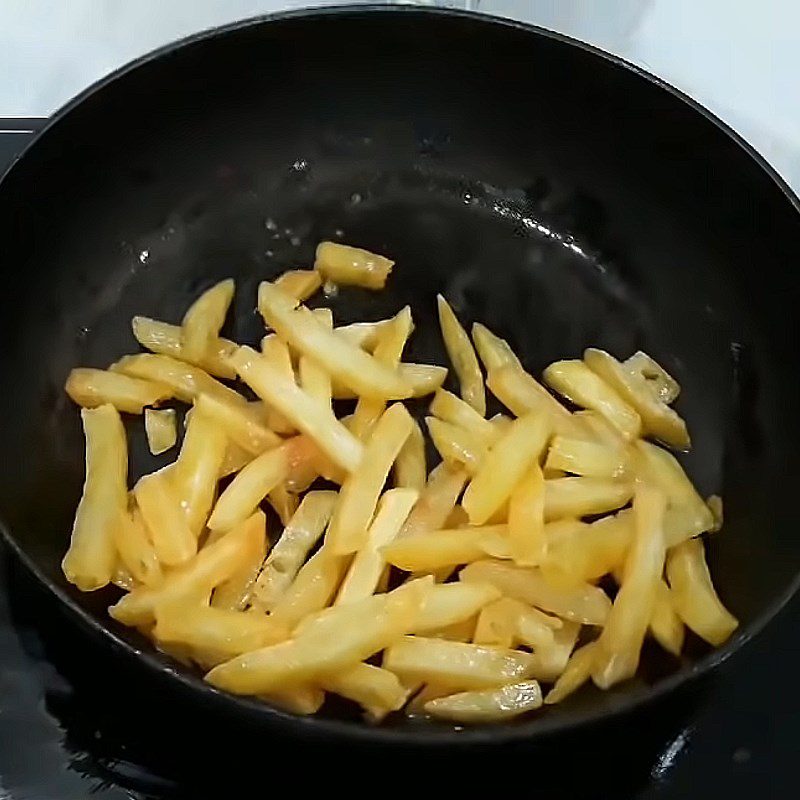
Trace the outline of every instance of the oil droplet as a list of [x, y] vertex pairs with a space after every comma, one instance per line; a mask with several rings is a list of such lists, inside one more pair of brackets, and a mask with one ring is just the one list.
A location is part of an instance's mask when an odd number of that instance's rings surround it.
[[740, 747], [735, 750], [732, 756], [733, 761], [738, 764], [744, 764], [748, 762], [751, 758], [751, 752], [748, 748]]
[[344, 231], [341, 229], [337, 229], [334, 231], [334, 235], [338, 238], [342, 238], [344, 235]]
[[271, 258], [274, 256], [274, 252], [272, 250], [269, 250], [265, 251], [265, 257], [270, 258]]
[[300, 237], [296, 236], [292, 236], [290, 239], [290, 244], [296, 247], [300, 245], [301, 241]]
[[265, 226], [267, 230], [273, 231], [277, 229], [277, 223], [271, 218], [267, 218], [265, 221]]

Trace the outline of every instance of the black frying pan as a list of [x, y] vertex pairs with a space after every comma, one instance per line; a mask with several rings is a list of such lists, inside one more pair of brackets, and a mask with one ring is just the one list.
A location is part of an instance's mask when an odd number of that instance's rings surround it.
[[[800, 240], [798, 201], [768, 166], [718, 120], [664, 84], [596, 50], [544, 31], [462, 13], [413, 9], [362, 8], [293, 13], [242, 23], [160, 50], [104, 80], [61, 110], [7, 174], [0, 187], [0, 236], [5, 274], [0, 310], [3, 349], [0, 424], [5, 471], [0, 490], [4, 534], [25, 563], [68, 607], [96, 645], [140, 663], [139, 675], [200, 703], [287, 734], [367, 741], [450, 744], [521, 740], [583, 725], [663, 695], [723, 661], [766, 623], [797, 587], [800, 550], [795, 507], [799, 405], [794, 330], [800, 292], [794, 266]], [[309, 265], [316, 241], [337, 236], [396, 258], [397, 265], [386, 293], [343, 292], [332, 304], [338, 320], [379, 318], [411, 302], [417, 322], [412, 358], [442, 360], [434, 313], [435, 292], [447, 294], [465, 320], [481, 320], [510, 340], [531, 371], [595, 344], [623, 357], [642, 347], [663, 363], [684, 387], [678, 407], [689, 423], [695, 447], [684, 463], [703, 492], [722, 492], [727, 515], [723, 534], [709, 542], [711, 567], [722, 597], [744, 624], [730, 643], [712, 653], [695, 644], [684, 661], [646, 657], [643, 676], [606, 693], [588, 690], [519, 724], [461, 731], [433, 724], [368, 728], [339, 706], [320, 719], [298, 719], [262, 704], [221, 694], [105, 616], [115, 592], [76, 593], [59, 571], [84, 473], [79, 415], [61, 390], [73, 365], [104, 365], [136, 347], [127, 322], [136, 313], [177, 321], [196, 293], [225, 275], [237, 278], [237, 305], [228, 336], [256, 342], [262, 327], [253, 312], [256, 283], [288, 267]], [[133, 419], [133, 477], [163, 463], [146, 455], [139, 419]]]

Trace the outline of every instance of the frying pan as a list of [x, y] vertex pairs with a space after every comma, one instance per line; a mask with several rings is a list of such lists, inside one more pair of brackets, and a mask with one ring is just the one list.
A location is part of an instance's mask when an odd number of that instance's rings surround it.
[[[793, 334], [800, 293], [793, 264], [800, 244], [799, 200], [755, 153], [712, 115], [653, 77], [590, 47], [533, 27], [445, 10], [361, 7], [291, 13], [247, 21], [188, 39], [145, 57], [92, 87], [58, 113], [7, 173], [0, 186], [0, 234], [5, 272], [0, 304], [2, 384], [0, 418], [5, 475], [0, 484], [1, 530], [15, 552], [70, 612], [98, 654], [114, 652], [163, 689], [286, 735], [347, 741], [449, 745], [527, 740], [581, 727], [662, 696], [718, 665], [758, 631], [797, 590], [800, 549], [792, 500], [798, 476], [798, 385]], [[331, 302], [338, 320], [380, 318], [411, 302], [417, 323], [410, 357], [442, 361], [435, 320], [435, 293], [445, 293], [465, 320], [480, 320], [509, 340], [532, 372], [594, 344], [623, 357], [642, 347], [665, 365], [684, 387], [677, 407], [688, 422], [695, 444], [684, 465], [703, 493], [721, 492], [727, 509], [724, 532], [709, 540], [709, 560], [719, 592], [743, 625], [730, 642], [712, 653], [693, 641], [684, 660], [646, 653], [642, 675], [606, 693], [587, 689], [559, 706], [515, 724], [457, 731], [447, 725], [398, 723], [368, 729], [345, 707], [330, 707], [320, 719], [297, 718], [260, 703], [222, 694], [105, 615], [115, 590], [80, 595], [59, 571], [83, 477], [83, 447], [78, 415], [62, 391], [66, 374], [76, 365], [103, 366], [136, 348], [127, 323], [135, 313], [176, 321], [199, 291], [225, 276], [238, 281], [234, 313], [226, 334], [239, 341], [256, 342], [262, 327], [253, 311], [256, 283], [290, 267], [309, 266], [317, 240], [336, 237], [392, 256], [398, 263], [385, 293], [343, 292]], [[139, 418], [131, 418], [133, 478], [165, 462], [147, 455]]]

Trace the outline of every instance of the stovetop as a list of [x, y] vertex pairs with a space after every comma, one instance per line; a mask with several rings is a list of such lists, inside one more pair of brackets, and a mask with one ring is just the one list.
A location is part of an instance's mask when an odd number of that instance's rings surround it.
[[[228, 733], [210, 729], [202, 710], [173, 705], [169, 696], [148, 697], [122, 673], [97, 671], [50, 597], [0, 543], [0, 800], [130, 800], [254, 796], [287, 789], [304, 794], [317, 785], [362, 794], [398, 790], [412, 792], [446, 783], [450, 791], [462, 782], [494, 788], [495, 793], [528, 791], [542, 798], [613, 798], [617, 800], [708, 800], [712, 798], [793, 798], [799, 795], [794, 778], [800, 750], [800, 602], [798, 598], [760, 636], [693, 691], [576, 737], [536, 747], [446, 759], [444, 753], [430, 759], [398, 753], [334, 752], [322, 745], [301, 745], [237, 733], [235, 723]], [[23, 146], [38, 123], [0, 122], [0, 172]]]

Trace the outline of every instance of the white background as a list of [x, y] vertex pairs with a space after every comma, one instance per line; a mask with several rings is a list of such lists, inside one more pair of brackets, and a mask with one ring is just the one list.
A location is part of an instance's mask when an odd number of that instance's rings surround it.
[[[428, 0], [426, 4], [465, 7], [529, 21], [588, 41], [639, 64], [698, 99], [751, 141], [796, 189], [800, 192], [800, 2], [794, 0], [587, 0]], [[145, 52], [174, 39], [211, 26], [265, 12], [308, 5], [331, 5], [331, 0], [308, 2], [297, 0], [0, 0], [0, 116], [46, 116], [102, 75]]]

